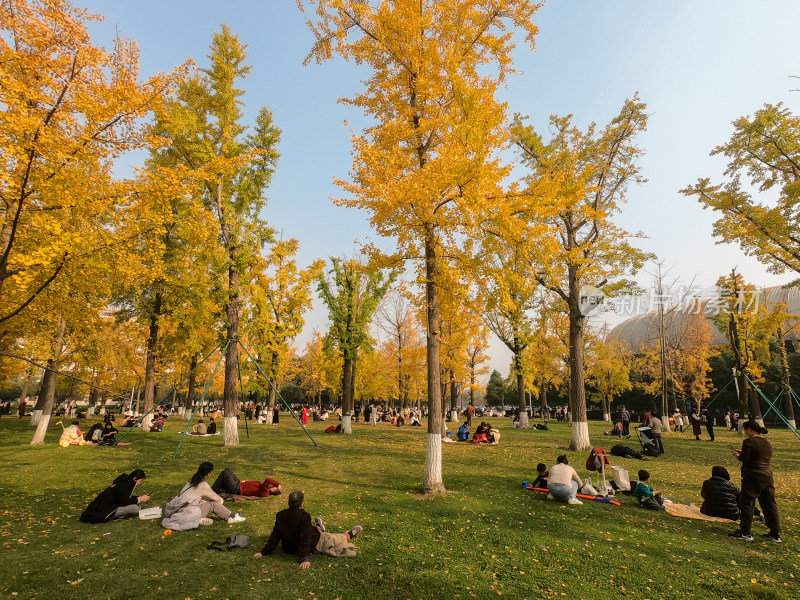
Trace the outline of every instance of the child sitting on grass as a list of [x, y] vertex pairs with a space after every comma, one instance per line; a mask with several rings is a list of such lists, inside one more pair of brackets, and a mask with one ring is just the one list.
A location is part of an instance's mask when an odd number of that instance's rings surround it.
[[651, 476], [647, 470], [640, 470], [638, 473], [639, 482], [635, 490], [635, 495], [637, 500], [643, 508], [651, 510], [664, 510], [662, 495], [659, 490], [655, 490], [649, 485]]
[[532, 488], [547, 488], [548, 479], [549, 475], [549, 471], [544, 463], [538, 463], [536, 467], [537, 473], [537, 478], [533, 481]]

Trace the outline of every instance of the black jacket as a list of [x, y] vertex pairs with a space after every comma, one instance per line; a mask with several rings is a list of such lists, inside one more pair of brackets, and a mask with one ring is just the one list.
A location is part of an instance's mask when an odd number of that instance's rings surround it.
[[720, 477], [713, 476], [702, 483], [701, 495], [704, 499], [701, 509], [701, 513], [706, 515], [734, 520], [738, 520], [740, 515], [738, 504], [739, 489], [734, 483]]
[[138, 497], [133, 495], [135, 484], [134, 480], [127, 474], [123, 473], [115, 479], [111, 486], [107, 488], [96, 497], [83, 512], [80, 517], [80, 521], [84, 522], [95, 523], [105, 522], [111, 519], [117, 508], [138, 503]]
[[282, 543], [283, 551], [288, 554], [298, 553], [300, 562], [310, 559], [310, 555], [315, 549], [320, 538], [320, 531], [312, 524], [310, 514], [301, 508], [295, 509], [288, 508], [277, 513], [274, 527], [269, 539], [261, 552], [262, 555], [271, 555], [277, 546], [278, 542]]

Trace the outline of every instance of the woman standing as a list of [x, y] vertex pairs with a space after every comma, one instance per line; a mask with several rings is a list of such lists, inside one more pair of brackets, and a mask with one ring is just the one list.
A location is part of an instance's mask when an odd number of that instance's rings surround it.
[[692, 431], [695, 436], [695, 440], [700, 440], [701, 430], [701, 418], [698, 412], [697, 407], [693, 407], [689, 418], [692, 426]]
[[742, 486], [739, 502], [741, 514], [740, 529], [730, 534], [734, 538], [752, 541], [751, 529], [756, 499], [759, 501], [765, 522], [770, 531], [763, 536], [768, 540], [780, 542], [780, 523], [778, 510], [775, 500], [774, 478], [771, 468], [772, 448], [770, 444], [763, 436], [769, 431], [751, 419], [743, 424], [743, 431], [747, 437], [743, 442], [741, 451], [731, 448], [731, 452], [742, 464], [741, 468]]

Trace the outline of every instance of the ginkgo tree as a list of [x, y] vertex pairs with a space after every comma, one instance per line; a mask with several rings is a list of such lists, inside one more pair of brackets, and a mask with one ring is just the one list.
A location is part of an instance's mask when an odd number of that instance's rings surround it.
[[241, 284], [266, 242], [271, 241], [273, 232], [262, 219], [261, 212], [266, 203], [264, 192], [270, 181], [279, 156], [277, 148], [281, 131], [273, 122], [271, 111], [265, 107], [261, 108], [250, 131], [243, 121], [243, 91], [236, 85], [251, 72], [246, 62], [246, 46], [224, 25], [212, 37], [209, 66], [182, 80], [176, 93], [158, 115], [156, 133], [166, 141], [161, 152], [172, 158], [173, 162], [197, 171], [198, 199], [216, 215], [220, 243], [224, 251], [226, 279], [222, 301], [226, 314], [224, 389], [224, 445], [233, 447], [239, 443], [237, 419], [238, 399], [239, 320]]
[[331, 326], [325, 338], [326, 345], [335, 349], [342, 359], [341, 391], [342, 395], [342, 433], [352, 433], [351, 423], [357, 366], [360, 352], [369, 346], [369, 327], [381, 300], [387, 293], [396, 276], [393, 272], [387, 274], [373, 265], [364, 265], [353, 259], [347, 260], [331, 258], [330, 278], [318, 275], [318, 291], [328, 310]]
[[124, 152], [145, 146], [147, 138], [144, 118], [155, 108], [170, 84], [172, 77], [157, 75], [142, 83], [138, 76], [138, 49], [135, 43], [118, 38], [112, 51], [92, 44], [86, 25], [100, 18], [73, 7], [67, 0], [32, 1], [16, 0], [0, 4], [0, 192], [0, 327], [22, 314], [62, 272], [68, 261], [119, 244], [119, 205], [126, 200], [130, 182], [115, 180], [112, 173], [114, 160]]
[[[776, 105], [767, 104], [752, 116], [742, 117], [733, 122], [734, 131], [730, 141], [712, 150], [711, 155], [723, 155], [730, 160], [724, 172], [730, 179], [723, 184], [712, 184], [710, 178], [699, 179], [696, 184], [680, 190], [684, 195], [696, 197], [704, 208], [709, 208], [722, 215], [714, 224], [714, 235], [724, 242], [736, 243], [749, 255], [754, 256], [775, 273], [782, 273], [787, 269], [800, 274], [800, 214], [797, 209], [800, 196], [800, 119], [780, 103]], [[753, 194], [750, 188], [757, 190], [763, 200]], [[742, 177], [749, 178], [750, 186], [742, 182]]]
[[369, 69], [362, 91], [344, 101], [362, 110], [373, 124], [353, 137], [354, 162], [350, 180], [336, 182], [350, 195], [336, 202], [368, 210], [372, 227], [381, 235], [396, 239], [398, 257], [415, 259], [418, 283], [424, 286], [427, 336], [427, 396], [429, 411], [426, 463], [421, 490], [425, 493], [443, 492], [441, 449], [441, 396], [439, 295], [446, 254], [461, 252], [455, 234], [465, 232], [467, 240], [493, 197], [499, 197], [498, 185], [509, 172], [497, 156], [506, 139], [506, 106], [494, 97], [512, 67], [511, 55], [516, 31], [521, 31], [530, 46], [538, 30], [532, 19], [540, 4], [527, 0], [438, 0], [404, 1], [298, 0], [316, 40], [307, 60], [325, 61], [337, 54]]
[[551, 117], [549, 125], [550, 139], [546, 140], [518, 115], [512, 126], [512, 133], [523, 163], [530, 169], [523, 192], [511, 195], [508, 210], [518, 218], [509, 220], [508, 237], [515, 241], [528, 240], [533, 275], [540, 285], [554, 294], [569, 319], [570, 412], [572, 416], [572, 431], [570, 447], [574, 450], [585, 450], [591, 447], [586, 413], [584, 347], [586, 321], [591, 305], [584, 299], [600, 294], [596, 287], [611, 282], [603, 291], [611, 291], [626, 284], [623, 276], [635, 274], [648, 255], [630, 243], [632, 235], [615, 224], [613, 217], [620, 212], [630, 185], [643, 181], [637, 161], [642, 152], [636, 142], [636, 136], [646, 129], [647, 121], [646, 106], [636, 97], [625, 101], [619, 114], [606, 126], [598, 129], [593, 122], [584, 132], [574, 125], [570, 117]]
[[[279, 385], [278, 378], [283, 366], [291, 341], [301, 332], [304, 325], [304, 313], [311, 308], [312, 287], [321, 273], [324, 265], [322, 260], [315, 261], [307, 269], [299, 269], [295, 257], [300, 245], [295, 238], [274, 243], [265, 257], [263, 268], [259, 268], [251, 287], [249, 323], [245, 328], [250, 349], [259, 358], [259, 362], [270, 381], [258, 385], [261, 391], [267, 390], [268, 400], [266, 422], [271, 425], [276, 398], [276, 389]], [[260, 374], [254, 380], [259, 382]]]

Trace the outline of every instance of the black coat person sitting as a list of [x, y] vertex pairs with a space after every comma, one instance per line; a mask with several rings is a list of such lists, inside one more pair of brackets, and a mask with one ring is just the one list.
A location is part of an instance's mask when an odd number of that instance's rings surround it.
[[728, 519], [736, 521], [740, 518], [739, 500], [740, 492], [739, 488], [730, 481], [730, 476], [727, 470], [721, 466], [713, 466], [711, 477], [702, 483], [701, 495], [704, 500], [700, 509], [701, 513], [710, 516]]
[[138, 515], [139, 509], [139, 503], [150, 501], [150, 494], [139, 496], [133, 495], [134, 489], [146, 478], [143, 470], [137, 469], [128, 474], [122, 474], [116, 478], [112, 484], [98, 495], [81, 514], [80, 521], [91, 523], [101, 523], [106, 521]]

